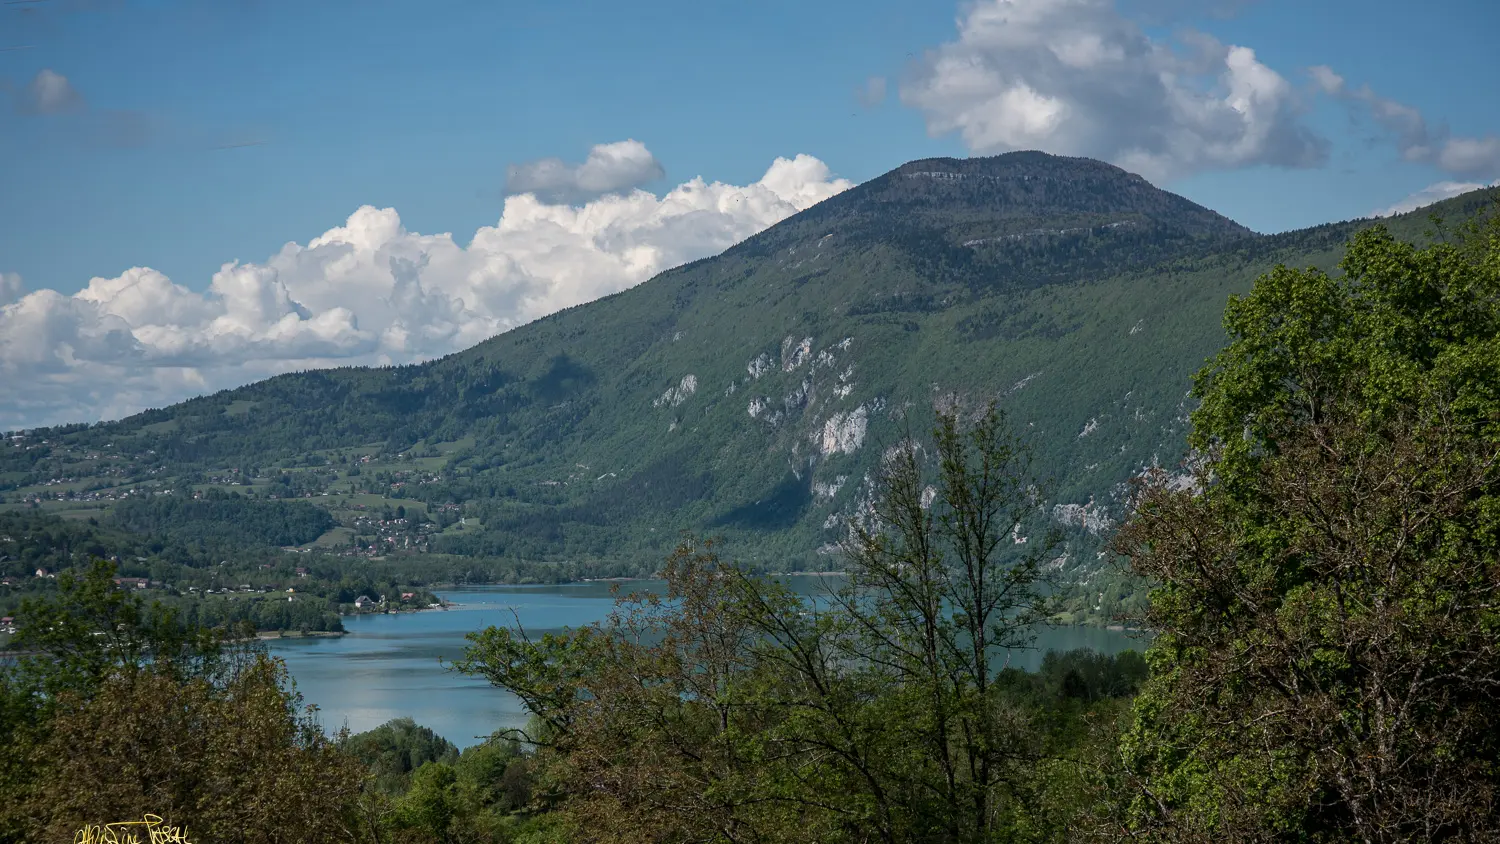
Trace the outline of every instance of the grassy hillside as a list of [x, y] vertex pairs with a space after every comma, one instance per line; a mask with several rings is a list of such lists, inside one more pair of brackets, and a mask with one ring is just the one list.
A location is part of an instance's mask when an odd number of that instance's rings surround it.
[[[304, 497], [331, 511], [341, 524], [318, 542], [342, 553], [393, 553], [392, 544], [364, 513], [399, 505], [431, 523], [401, 551], [651, 567], [685, 530], [722, 535], [739, 558], [782, 571], [834, 565], [821, 555], [870, 493], [868, 476], [881, 451], [908, 427], [924, 432], [938, 403], [998, 401], [1032, 436], [1071, 542], [1062, 569], [1079, 589], [1078, 610], [1105, 613], [1119, 594], [1098, 598], [1097, 536], [1115, 515], [1122, 483], [1145, 464], [1174, 464], [1181, 455], [1190, 376], [1224, 341], [1219, 319], [1226, 299], [1276, 263], [1332, 267], [1347, 236], [1368, 222], [1341, 223], [1264, 237], [1108, 164], [1019, 152], [994, 159], [916, 161], [808, 210], [716, 257], [669, 271], [631, 290], [545, 318], [438, 361], [400, 368], [331, 370], [287, 375], [107, 424], [29, 432], [0, 452], [0, 493], [8, 500], [95, 516], [146, 490], [221, 488], [259, 497]], [[1402, 237], [1421, 238], [1428, 228], [1427, 211], [1386, 222]], [[1439, 209], [1452, 218], [1474, 212], [1483, 200], [1471, 194]]]

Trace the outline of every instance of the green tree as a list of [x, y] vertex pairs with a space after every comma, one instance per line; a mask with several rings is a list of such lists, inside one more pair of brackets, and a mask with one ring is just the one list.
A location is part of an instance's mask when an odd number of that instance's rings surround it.
[[29, 841], [67, 841], [82, 826], [137, 818], [146, 810], [188, 829], [193, 839], [218, 842], [355, 841], [362, 837], [352, 811], [364, 774], [357, 761], [338, 752], [315, 723], [297, 713], [295, 697], [286, 692], [285, 666], [260, 654], [242, 667], [222, 686], [201, 678], [183, 681], [149, 670], [123, 672], [107, 678], [89, 699], [68, 692], [61, 699], [46, 736], [33, 750], [40, 776], [22, 810], [29, 822]]
[[[924, 836], [955, 842], [988, 840], [1005, 827], [1018, 765], [1035, 755], [1021, 713], [1000, 703], [995, 690], [1006, 650], [1030, 644], [1034, 624], [1046, 615], [1039, 587], [1041, 565], [1057, 541], [1034, 517], [1038, 500], [1027, 448], [1009, 429], [1001, 413], [993, 407], [962, 431], [956, 414], [941, 414], [934, 435], [937, 461], [935, 485], [928, 485], [917, 443], [908, 438], [883, 468], [872, 521], [856, 527], [849, 555], [850, 587], [835, 600], [850, 623], [851, 645], [843, 658], [864, 661], [870, 682], [901, 690], [912, 718], [903, 725], [907, 740], [920, 748], [920, 761], [905, 766], [902, 787], [914, 795], [932, 795], [921, 823], [941, 823], [942, 830], [923, 830]], [[1019, 553], [1011, 536], [1020, 528], [1033, 536]]]
[[113, 584], [114, 565], [99, 560], [83, 571], [60, 574], [56, 593], [22, 603], [17, 644], [25, 654], [0, 674], [0, 710], [6, 739], [0, 750], [0, 841], [69, 840], [82, 825], [126, 820], [148, 810], [217, 841], [354, 840], [350, 812], [364, 775], [357, 762], [338, 753], [311, 719], [300, 711], [283, 666], [246, 641], [192, 625], [158, 602], [149, 603]]
[[1157, 581], [1148, 618], [1158, 634], [1150, 653], [1151, 677], [1136, 705], [1137, 722], [1123, 745], [1126, 781], [1135, 794], [1129, 826], [1170, 839], [1358, 841], [1493, 840], [1500, 832], [1500, 735], [1492, 715], [1500, 701], [1500, 558], [1500, 376], [1500, 222], [1451, 241], [1412, 247], [1376, 227], [1351, 241], [1339, 277], [1278, 267], [1227, 308], [1230, 345], [1199, 375], [1192, 442], [1204, 459], [1189, 489], [1159, 473], [1142, 488], [1135, 517], [1117, 540], [1136, 572]]
[[424, 834], [439, 842], [452, 841], [450, 830], [461, 810], [456, 773], [451, 765], [435, 762], [426, 764], [414, 772], [409, 790], [396, 806], [396, 823], [399, 828]]
[[9, 673], [15, 683], [39, 692], [32, 703], [43, 708], [65, 690], [86, 695], [106, 677], [123, 666], [141, 667], [147, 665], [181, 678], [212, 673], [224, 654], [222, 632], [186, 625], [175, 609], [158, 601], [149, 602], [115, 586], [116, 565], [97, 557], [85, 568], [59, 573], [56, 593], [24, 600], [15, 616], [18, 630], [11, 646], [24, 654]]
[[395, 719], [372, 730], [348, 737], [341, 744], [343, 750], [358, 759], [374, 776], [377, 787], [386, 792], [395, 794], [404, 793], [409, 786], [412, 773], [430, 762], [439, 762], [450, 765], [457, 763], [461, 755], [455, 746], [426, 727], [419, 726], [409, 717]]
[[[686, 543], [664, 568], [668, 592], [624, 596], [609, 622], [531, 641], [522, 630], [491, 628], [476, 634], [460, 668], [517, 693], [539, 718], [536, 795], [559, 803], [569, 824], [600, 841], [992, 841], [1057, 832], [1031, 810], [1043, 742], [1003, 679], [1005, 649], [1025, 645], [1045, 603], [1039, 594], [1039, 570], [1050, 543], [1040, 520], [1025, 450], [992, 407], [967, 426], [954, 415], [942, 415], [930, 450], [909, 439], [894, 450], [878, 483], [881, 494], [865, 522], [853, 526], [847, 553], [849, 577], [814, 602], [720, 560], [712, 544]], [[1035, 537], [1024, 546], [1009, 538], [1019, 528]]]
[[154, 601], [150, 604], [114, 585], [115, 564], [96, 559], [80, 571], [65, 571], [58, 575], [56, 592], [24, 599], [16, 615], [18, 630], [11, 644], [19, 655], [0, 672], [0, 762], [0, 840], [25, 840], [27, 802], [34, 794], [51, 763], [36, 754], [36, 748], [47, 741], [53, 717], [65, 700], [88, 700], [112, 677], [148, 668], [177, 682], [223, 673], [229, 657], [218, 633], [185, 624], [172, 609]]
[[531, 757], [521, 753], [517, 741], [498, 735], [459, 754], [443, 753], [443, 761], [426, 761], [414, 770], [394, 798], [382, 794], [385, 825], [394, 840], [466, 843], [509, 841], [536, 825], [528, 808], [531, 801]]
[[485, 741], [466, 749], [455, 765], [459, 781], [472, 791], [476, 802], [505, 812], [524, 811], [531, 805], [534, 786], [532, 758], [522, 752], [522, 746], [514, 737], [499, 732]]

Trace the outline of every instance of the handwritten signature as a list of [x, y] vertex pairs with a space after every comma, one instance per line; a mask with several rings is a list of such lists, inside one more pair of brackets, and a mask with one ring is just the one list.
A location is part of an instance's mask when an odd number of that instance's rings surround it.
[[[73, 844], [191, 844], [187, 837], [185, 828], [166, 825], [160, 816], [146, 813], [141, 821], [130, 821], [86, 826], [74, 835]], [[143, 831], [147, 837], [140, 837]]]

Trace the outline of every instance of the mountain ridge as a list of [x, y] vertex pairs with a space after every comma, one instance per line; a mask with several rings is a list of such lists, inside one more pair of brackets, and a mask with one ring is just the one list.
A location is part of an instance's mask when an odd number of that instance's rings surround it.
[[[927, 159], [908, 163], [802, 212], [716, 256], [675, 268], [626, 291], [550, 315], [433, 362], [386, 369], [349, 368], [290, 374], [85, 429], [37, 434], [58, 441], [45, 456], [0, 455], [0, 494], [25, 500], [59, 477], [90, 478], [48, 506], [103, 513], [79, 488], [121, 478], [141, 485], [202, 489], [235, 474], [257, 495], [309, 494], [345, 523], [326, 546], [350, 554], [382, 538], [360, 531], [355, 503], [395, 499], [426, 514], [458, 511], [461, 520], [421, 539], [423, 551], [460, 556], [631, 562], [648, 571], [684, 529], [721, 534], [751, 563], [782, 570], [811, 566], [870, 497], [870, 473], [881, 449], [908, 427], [921, 431], [937, 403], [998, 401], [1037, 444], [1039, 462], [1053, 479], [1055, 516], [1071, 533], [1061, 569], [1081, 591], [1099, 584], [1098, 538], [1118, 514], [1119, 485], [1145, 465], [1176, 462], [1185, 428], [1187, 378], [1221, 345], [1223, 301], [1278, 261], [1331, 267], [1344, 240], [1368, 220], [1264, 236], [1111, 165], [1032, 152], [987, 159]], [[1415, 214], [1388, 221], [1408, 237], [1421, 236]], [[1472, 195], [1442, 206], [1463, 215], [1479, 207]], [[118, 461], [86, 458], [110, 445]]]

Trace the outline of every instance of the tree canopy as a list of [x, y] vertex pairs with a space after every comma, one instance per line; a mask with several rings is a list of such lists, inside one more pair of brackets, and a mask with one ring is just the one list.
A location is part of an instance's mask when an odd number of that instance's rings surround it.
[[1230, 345], [1199, 375], [1193, 438], [1202, 461], [1190, 480], [1159, 473], [1142, 488], [1136, 517], [1117, 541], [1137, 572], [1157, 581], [1148, 618], [1159, 634], [1150, 655], [1152, 671], [1122, 750], [1136, 789], [1132, 824], [1166, 838], [1254, 840], [1491, 840], [1499, 832], [1500, 738], [1492, 716], [1500, 699], [1500, 387], [1500, 222], [1422, 247], [1402, 243], [1377, 227], [1352, 240], [1340, 276], [1279, 267], [1227, 308]]
[[0, 672], [0, 841], [70, 840], [85, 825], [123, 821], [149, 811], [210, 841], [265, 842], [296, 840], [353, 840], [356, 834], [353, 808], [365, 774], [355, 759], [340, 754], [291, 689], [284, 666], [244, 639], [245, 630], [209, 630], [186, 622], [172, 609], [115, 587], [113, 564], [99, 559], [85, 570], [60, 574], [57, 593], [23, 602], [16, 642], [22, 654]]
[[[527, 738], [537, 745], [542, 794], [586, 841], [909, 841], [966, 842], [1057, 838], [1081, 802], [1061, 796], [1082, 788], [1077, 758], [1098, 734], [1087, 726], [1089, 717], [1109, 723], [1142, 674], [1138, 660], [1069, 655], [1050, 660], [1044, 682], [1005, 667], [1007, 651], [1030, 644], [1034, 624], [1045, 612], [1040, 573], [1052, 545], [1039, 521], [1026, 449], [994, 408], [974, 415], [944, 414], [931, 440], [907, 439], [890, 449], [873, 507], [852, 529], [844, 556], [848, 573], [811, 600], [720, 559], [712, 543], [686, 543], [666, 566], [667, 592], [624, 595], [609, 621], [532, 640], [521, 630], [490, 628], [475, 634], [461, 667], [519, 695], [541, 721]], [[1012, 539], [1019, 529], [1034, 539], [1022, 545]]]

